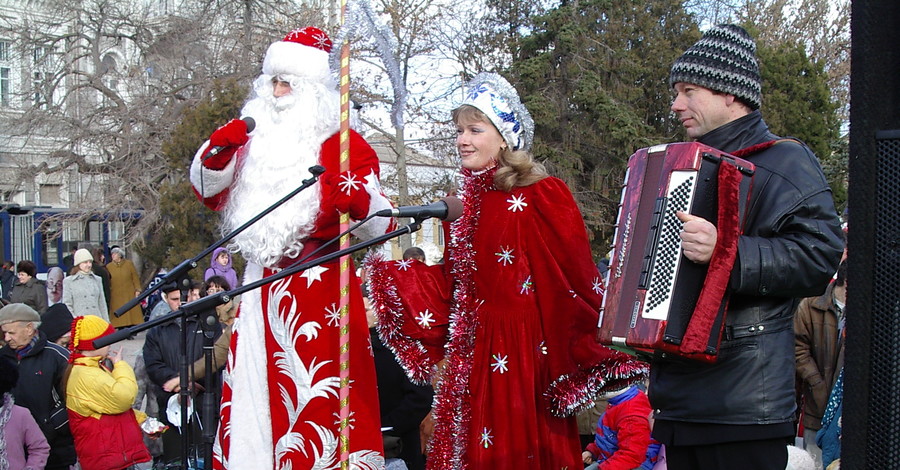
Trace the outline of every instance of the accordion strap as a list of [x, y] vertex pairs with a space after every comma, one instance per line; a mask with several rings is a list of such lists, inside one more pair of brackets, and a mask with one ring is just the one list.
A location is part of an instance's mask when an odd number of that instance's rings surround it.
[[717, 316], [721, 308], [737, 253], [737, 245], [740, 234], [739, 207], [738, 201], [742, 177], [740, 171], [736, 166], [723, 161], [718, 168], [718, 209], [717, 240], [709, 264], [709, 268], [694, 311], [688, 324], [679, 349], [683, 354], [706, 354], [708, 340]]

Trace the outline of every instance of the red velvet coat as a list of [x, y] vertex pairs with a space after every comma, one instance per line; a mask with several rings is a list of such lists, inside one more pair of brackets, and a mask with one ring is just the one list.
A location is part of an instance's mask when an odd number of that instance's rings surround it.
[[435, 434], [430, 444], [428, 468], [526, 468], [553, 469], [582, 467], [580, 446], [574, 411], [589, 405], [598, 391], [639, 380], [648, 369], [625, 356], [603, 347], [594, 341], [602, 290], [599, 273], [593, 263], [582, 217], [565, 183], [553, 177], [507, 192], [493, 189], [492, 171], [479, 175], [467, 175], [462, 188], [464, 215], [452, 225], [446, 265], [429, 267], [416, 263], [372, 260], [370, 284], [379, 317], [379, 332], [415, 381], [428, 380], [443, 358], [434, 410]]

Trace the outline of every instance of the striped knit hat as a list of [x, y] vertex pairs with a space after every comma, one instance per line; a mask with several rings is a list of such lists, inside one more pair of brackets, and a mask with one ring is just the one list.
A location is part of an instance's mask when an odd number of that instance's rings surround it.
[[715, 26], [706, 31], [700, 39], [675, 61], [671, 69], [669, 81], [670, 88], [680, 82], [695, 84], [716, 91], [733, 95], [754, 110], [761, 106], [761, 81], [755, 43], [748, 33], [741, 27], [729, 24]]

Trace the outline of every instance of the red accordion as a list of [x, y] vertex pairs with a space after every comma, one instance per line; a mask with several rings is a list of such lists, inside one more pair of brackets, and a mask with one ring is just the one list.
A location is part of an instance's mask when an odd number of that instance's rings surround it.
[[[629, 160], [615, 230], [607, 290], [600, 313], [599, 342], [641, 355], [676, 356], [715, 363], [723, 328], [728, 299], [727, 285], [735, 258], [754, 170], [753, 164], [699, 143], [694, 142], [662, 145], [638, 150]], [[704, 218], [717, 226], [718, 241], [709, 264], [702, 265], [683, 257], [679, 235], [683, 224], [676, 216], [677, 210]]]

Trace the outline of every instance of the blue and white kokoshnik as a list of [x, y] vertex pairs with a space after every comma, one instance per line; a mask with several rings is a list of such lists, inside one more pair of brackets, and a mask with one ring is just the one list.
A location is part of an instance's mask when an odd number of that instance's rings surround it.
[[469, 91], [462, 105], [470, 105], [482, 111], [490, 120], [500, 133], [512, 150], [528, 150], [531, 146], [533, 139], [533, 121], [529, 113], [522, 103], [515, 89], [502, 77], [495, 73], [484, 72], [475, 76], [469, 83]]

